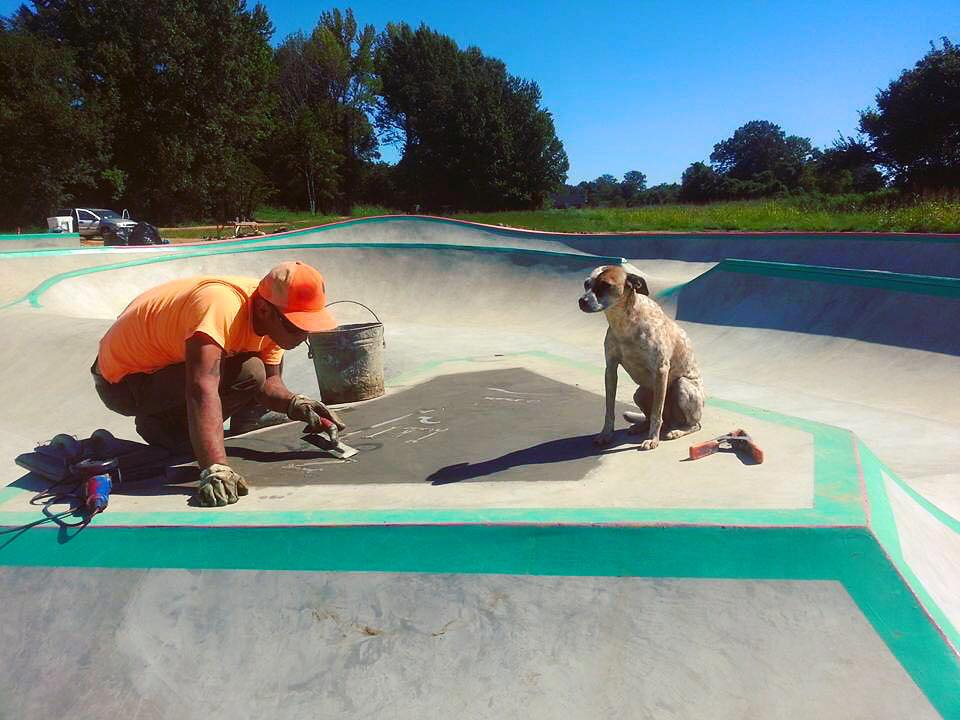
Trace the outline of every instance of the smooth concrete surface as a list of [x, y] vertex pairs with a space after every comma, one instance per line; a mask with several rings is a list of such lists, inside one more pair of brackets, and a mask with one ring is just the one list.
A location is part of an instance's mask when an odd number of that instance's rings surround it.
[[837, 583], [452, 575], [0, 568], [0, 717], [45, 717], [55, 702], [69, 700], [70, 716], [81, 718], [124, 716], [141, 720], [236, 717], [544, 718], [820, 718], [921, 719], [939, 717]]
[[[759, 466], [728, 451], [693, 463], [688, 458], [689, 441], [664, 442], [657, 453], [639, 453], [637, 438], [620, 429], [612, 446], [598, 451], [592, 442], [598, 428], [585, 424], [574, 408], [602, 417], [603, 401], [594, 394], [520, 368], [489, 369], [442, 375], [382, 398], [345, 409], [341, 415], [348, 426], [341, 438], [360, 452], [348, 461], [333, 458], [301, 439], [303, 423], [292, 423], [227, 439], [227, 459], [249, 482], [252, 492], [242, 502], [219, 511], [228, 516], [249, 512], [251, 506], [272, 511], [323, 509], [352, 510], [420, 508], [639, 508], [780, 510], [810, 508], [813, 503], [813, 437], [806, 432], [709, 406], [700, 437], [716, 437], [746, 423], [769, 459]], [[198, 479], [196, 467], [184, 467], [158, 465], [154, 477], [118, 487], [111, 499], [111, 512], [98, 519], [106, 527], [121, 513], [171, 512], [188, 508]], [[0, 506], [0, 512], [28, 512], [30, 494], [46, 485], [26, 475], [16, 484], [24, 490]]]
[[960, 335], [955, 324], [944, 319], [960, 317], [960, 279], [892, 279], [890, 273], [860, 271], [845, 273], [808, 266], [792, 268], [781, 265], [725, 261], [685, 286], [679, 295], [677, 317], [685, 321], [718, 325], [773, 329], [862, 340], [869, 343], [904, 347], [951, 355], [960, 355]]
[[[601, 237], [553, 235], [409, 218], [344, 224], [320, 231], [198, 246], [0, 254], [0, 331], [13, 340], [0, 347], [8, 411], [0, 416], [0, 526], [42, 517], [28, 502], [37, 486], [12, 460], [60, 431], [84, 437], [99, 427], [134, 440], [133, 423], [102, 408], [88, 374], [98, 340], [134, 294], [168, 279], [197, 274], [261, 274], [285, 259], [308, 261], [325, 273], [330, 300], [351, 299], [370, 305], [385, 323], [387, 396], [343, 409], [349, 425], [344, 439], [362, 451], [353, 464], [303, 457], [297, 427], [285, 426], [231, 440], [254, 489], [230, 509], [203, 509], [188, 504], [196, 470], [172, 469], [161, 483], [120, 490], [84, 534], [121, 532], [124, 526], [286, 525], [308, 516], [319, 522], [423, 523], [459, 512], [471, 522], [620, 523], [820, 528], [862, 526], [875, 533], [903, 585], [876, 590], [889, 600], [920, 603], [953, 654], [945, 666], [925, 667], [930, 652], [903, 648], [897, 624], [871, 618], [869, 599], [851, 603], [842, 586], [806, 572], [806, 557], [791, 558], [776, 582], [614, 579], [388, 575], [215, 571], [4, 569], [4, 550], [41, 531], [52, 542], [31, 564], [56, 566], [61, 547], [68, 557], [71, 534], [40, 530], [0, 537], [0, 634], [0, 678], [52, 662], [65, 686], [80, 668], [108, 667], [107, 693], [80, 683], [79, 708], [116, 708], [145, 717], [234, 717], [251, 707], [260, 715], [298, 717], [319, 706], [338, 716], [378, 716], [388, 706], [400, 717], [504, 717], [523, 713], [541, 717], [912, 717], [960, 717], [957, 584], [960, 489], [960, 359], [948, 346], [910, 341], [910, 329], [948, 321], [952, 300], [897, 303], [881, 292], [866, 299], [862, 312], [834, 311], [850, 301], [847, 285], [823, 282], [801, 297], [786, 283], [709, 270], [728, 257], [952, 274], [956, 240], [911, 238], [823, 241], [815, 237]], [[576, 309], [583, 279], [595, 265], [631, 258], [692, 338], [710, 397], [702, 432], [641, 454], [618, 417], [621, 445], [592, 455], [587, 441], [603, 424], [603, 318]], [[752, 432], [766, 452], [764, 465], [746, 466], [730, 453], [683, 463], [688, 444], [739, 427]], [[452, 655], [399, 631], [386, 654], [363, 628], [421, 628], [449, 616], [448, 610], [469, 619]], [[15, 717], [49, 716], [61, 699], [12, 682], [0, 694], [0, 708]], [[512, 614], [495, 627], [483, 625], [480, 599], [492, 583], [527, 588]], [[313, 583], [346, 600], [314, 637], [300, 626], [317, 596]], [[863, 333], [878, 306], [907, 308], [896, 343]], [[313, 363], [302, 348], [289, 353], [284, 375], [294, 391], [317, 392]], [[893, 484], [884, 493], [869, 482], [865, 446], [876, 454]], [[750, 317], [715, 312], [714, 299], [735, 296], [755, 305]], [[799, 303], [803, 323], [768, 323], [763, 315]], [[368, 320], [364, 311], [339, 304], [334, 313], [343, 323]], [[633, 387], [621, 373], [617, 402], [629, 408]], [[411, 444], [412, 437], [438, 421], [447, 429]], [[71, 656], [59, 636], [69, 630], [78, 646]], [[103, 632], [78, 633], [82, 615]], [[660, 602], [683, 611], [645, 613]], [[596, 603], [617, 585], [616, 604]], [[30, 711], [13, 714], [10, 698]], [[264, 454], [297, 455], [267, 462]], [[842, 541], [829, 551], [844, 557]]]

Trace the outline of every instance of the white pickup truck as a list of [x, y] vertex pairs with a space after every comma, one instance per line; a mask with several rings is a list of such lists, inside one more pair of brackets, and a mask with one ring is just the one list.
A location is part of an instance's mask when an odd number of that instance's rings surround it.
[[47, 218], [48, 230], [52, 232], [75, 232], [84, 237], [102, 236], [104, 231], [117, 233], [115, 229], [122, 229], [125, 233], [129, 233], [137, 223], [129, 218], [129, 214], [125, 209], [121, 215], [110, 209], [88, 208], [56, 209], [53, 216]]

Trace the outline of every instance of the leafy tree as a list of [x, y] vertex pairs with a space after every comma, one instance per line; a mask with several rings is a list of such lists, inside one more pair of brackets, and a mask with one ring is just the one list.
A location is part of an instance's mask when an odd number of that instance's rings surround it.
[[911, 184], [918, 188], [960, 187], [960, 130], [957, 125], [960, 114], [960, 47], [944, 37], [940, 49], [931, 43], [931, 50], [911, 69], [905, 71], [876, 96], [877, 108], [860, 112], [860, 130], [869, 136], [882, 164], [891, 170], [898, 184]]
[[243, 0], [35, 0], [32, 10], [22, 5], [12, 24], [75, 50], [79, 72], [77, 83], [85, 106], [94, 108], [105, 117], [103, 140], [112, 150], [111, 165], [123, 173], [123, 200], [135, 211], [159, 222], [214, 213], [221, 202], [224, 172], [237, 176], [248, 164], [270, 127], [272, 55], [268, 42], [273, 28], [262, 4], [248, 10]]
[[809, 139], [796, 136], [787, 136], [779, 126], [767, 121], [751, 121], [737, 129], [732, 137], [715, 144], [710, 160], [717, 172], [730, 178], [742, 181], [753, 181], [764, 172], [769, 172], [781, 183], [790, 190], [799, 186], [804, 166], [812, 159], [813, 149]]
[[363, 204], [383, 206], [389, 208], [398, 206], [396, 180], [395, 181], [396, 170], [395, 165], [380, 161], [367, 164], [364, 168], [360, 193], [357, 199]]
[[591, 184], [592, 185], [590, 197], [592, 206], [609, 207], [624, 206], [624, 200], [620, 182], [611, 174], [604, 174], [595, 179]]
[[86, 104], [77, 83], [78, 77], [75, 56], [71, 51], [48, 40], [20, 32], [7, 31], [0, 25], [0, 138], [0, 212], [5, 224], [31, 226], [43, 224], [54, 208], [70, 203], [93, 188], [104, 169], [104, 155], [99, 140], [100, 120], [95, 111]]
[[622, 197], [626, 206], [637, 204], [640, 195], [646, 187], [646, 176], [641, 172], [636, 170], [632, 170], [625, 173], [623, 180], [620, 184]]
[[822, 191], [832, 194], [836, 194], [852, 192], [861, 193], [876, 191], [884, 186], [883, 174], [876, 168], [876, 154], [864, 140], [841, 136], [829, 148], [820, 153], [815, 162], [816, 185]]
[[338, 148], [342, 161], [338, 169], [342, 179], [340, 194], [342, 211], [349, 212], [351, 201], [358, 191], [364, 164], [379, 157], [378, 143], [368, 116], [375, 108], [379, 83], [375, 75], [373, 50], [376, 34], [373, 25], [367, 25], [360, 29], [351, 9], [344, 12], [337, 9], [322, 13], [310, 40], [316, 47], [317, 71], [326, 84], [329, 97], [333, 100], [337, 126]]
[[686, 169], [682, 176], [679, 199], [690, 202], [704, 202], [718, 198], [721, 181], [716, 172], [709, 166], [702, 162], [695, 162]]
[[549, 193], [563, 182], [569, 164], [548, 112], [540, 107], [541, 94], [537, 84], [509, 75], [503, 62], [484, 56], [476, 47], [461, 51], [452, 39], [423, 26], [415, 31], [405, 23], [389, 26], [379, 39], [376, 63], [383, 87], [377, 120], [388, 141], [402, 144], [402, 156], [397, 169], [399, 184], [407, 188], [406, 202], [436, 208], [491, 209], [540, 207]]
[[675, 203], [679, 201], [681, 186], [677, 183], [662, 183], [646, 189], [641, 192], [638, 198], [638, 204], [643, 205], [659, 205]]

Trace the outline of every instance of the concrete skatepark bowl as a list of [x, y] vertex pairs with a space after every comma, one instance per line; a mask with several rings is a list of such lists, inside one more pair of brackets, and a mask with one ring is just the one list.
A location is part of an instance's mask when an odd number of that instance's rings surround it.
[[[0, 718], [38, 718], [68, 709], [75, 717], [200, 718], [265, 717], [528, 718], [960, 718], [960, 239], [934, 236], [672, 235], [590, 236], [537, 233], [422, 217], [386, 217], [239, 241], [146, 248], [78, 248], [0, 244], [0, 323], [5, 335], [0, 451], [6, 474], [0, 502]], [[361, 452], [349, 461], [331, 460], [300, 439], [300, 426], [283, 425], [228, 439], [229, 460], [251, 480], [251, 494], [228, 508], [193, 507], [197, 468], [173, 462], [115, 490], [108, 509], [79, 532], [46, 524], [17, 529], [42, 517], [29, 500], [44, 484], [12, 461], [60, 432], [87, 438], [97, 427], [136, 441], [132, 422], [101, 407], [88, 375], [98, 339], [135, 293], [171, 278], [216, 273], [256, 275], [287, 259], [302, 259], [325, 273], [329, 299], [359, 301], [375, 310], [385, 325], [386, 395], [343, 407], [346, 441]], [[612, 447], [592, 447], [603, 420], [603, 316], [580, 313], [576, 302], [590, 269], [626, 258], [643, 270], [652, 293], [692, 336], [709, 397], [701, 432], [641, 453], [621, 420]], [[689, 444], [744, 427], [766, 452], [757, 466], [728, 453], [686, 462]], [[300, 348], [287, 354], [284, 375], [294, 391], [317, 392], [312, 359]], [[345, 303], [333, 309], [343, 324], [367, 319]], [[621, 376], [618, 410], [630, 408], [633, 386]]]

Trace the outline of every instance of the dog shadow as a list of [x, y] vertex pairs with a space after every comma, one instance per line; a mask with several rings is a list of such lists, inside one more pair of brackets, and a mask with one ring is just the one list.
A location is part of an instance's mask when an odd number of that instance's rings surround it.
[[626, 430], [617, 430], [610, 445], [599, 448], [593, 442], [596, 434], [583, 435], [552, 440], [506, 454], [496, 458], [475, 463], [459, 463], [443, 467], [430, 474], [424, 481], [433, 485], [442, 485], [471, 480], [496, 474], [515, 467], [530, 465], [540, 465], [577, 460], [636, 449], [637, 438]]

